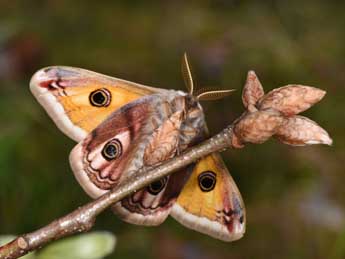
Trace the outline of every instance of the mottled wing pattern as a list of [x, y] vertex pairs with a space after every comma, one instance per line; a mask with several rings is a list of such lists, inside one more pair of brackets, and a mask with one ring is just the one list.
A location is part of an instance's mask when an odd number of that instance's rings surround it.
[[[151, 140], [149, 141], [144, 153], [144, 165], [156, 165], [167, 160], [186, 149], [187, 147], [199, 142], [202, 137], [203, 139], [205, 122], [201, 107], [193, 101], [188, 101], [188, 99], [177, 98], [171, 103], [170, 107], [174, 112], [164, 123], [153, 132]], [[130, 223], [144, 225], [157, 225], [163, 222], [169, 214], [172, 207], [190, 174], [195, 165], [191, 165], [171, 175], [151, 184], [147, 187], [124, 199], [113, 206], [113, 211], [123, 220]], [[184, 107], [184, 112], [181, 113], [181, 108], [177, 107]]]
[[183, 189], [172, 209], [171, 214], [174, 218], [182, 224], [190, 228], [209, 235], [215, 238], [227, 241], [231, 241], [236, 240], [242, 237], [245, 231], [245, 208], [239, 191], [218, 153], [214, 153], [198, 161], [189, 179]]
[[162, 179], [151, 184], [147, 187], [138, 191], [132, 195], [115, 204], [112, 208], [115, 214], [116, 214], [123, 220], [129, 223], [141, 225], [147, 225], [149, 226], [158, 225], [162, 223], [170, 213], [171, 209], [190, 174], [194, 165], [190, 165], [189, 167], [174, 173], [169, 176]]
[[[71, 166], [77, 179], [89, 195], [95, 198], [113, 188], [124, 179], [144, 166], [156, 165], [171, 158], [181, 151], [180, 146], [184, 146], [186, 141], [191, 142], [192, 134], [189, 123], [195, 124], [204, 123], [203, 116], [196, 118], [193, 109], [201, 109], [196, 103], [191, 104], [186, 101], [185, 96], [178, 92], [172, 91], [167, 94], [156, 94], [143, 97], [124, 106], [112, 114], [72, 150], [70, 157]], [[155, 225], [161, 223], [168, 215], [173, 202], [185, 181], [185, 175], [181, 174], [167, 178], [152, 184], [148, 187], [139, 191], [130, 197], [115, 205], [113, 210], [126, 221], [137, 224]], [[186, 132], [186, 136], [181, 137], [181, 131]], [[187, 114], [191, 110], [191, 117]], [[196, 130], [195, 135], [200, 131]]]
[[97, 197], [117, 185], [123, 176], [127, 177], [130, 172], [135, 172], [144, 165], [143, 156], [147, 147], [152, 140], [155, 130], [163, 125], [167, 121], [172, 113], [164, 107], [166, 106], [165, 97], [158, 95], [151, 95], [143, 97], [124, 106], [113, 113], [72, 150], [70, 157], [71, 166], [78, 180], [88, 194], [93, 197]]
[[86, 70], [78, 68], [59, 66], [55, 66], [42, 69], [35, 73], [30, 82], [30, 88], [33, 94], [57, 125], [66, 135], [79, 142], [92, 130], [98, 126], [101, 122], [113, 112], [126, 104], [143, 96], [166, 91], [162, 89], [154, 88], [111, 77]]

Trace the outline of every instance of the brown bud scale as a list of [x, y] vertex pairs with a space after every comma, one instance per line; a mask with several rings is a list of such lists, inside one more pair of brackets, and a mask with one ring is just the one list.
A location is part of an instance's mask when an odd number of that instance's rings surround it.
[[248, 110], [252, 112], [256, 111], [255, 105], [259, 99], [263, 97], [264, 95], [264, 91], [262, 86], [259, 80], [254, 71], [249, 71], [247, 77], [247, 78], [242, 94], [242, 100], [244, 105]]
[[284, 120], [284, 117], [279, 112], [269, 109], [268, 110], [252, 112], [253, 113], [248, 113], [235, 125], [234, 129], [235, 135], [239, 138], [241, 142], [246, 143], [244, 142], [255, 143], [263, 143], [269, 138], [276, 133], [278, 127], [280, 127]]
[[257, 107], [260, 109], [266, 109], [271, 108], [281, 112], [282, 113], [287, 116], [291, 116], [297, 114], [306, 110], [319, 101], [323, 98], [326, 92], [322, 90], [313, 87], [300, 85], [288, 85], [273, 90], [267, 94], [258, 102]]
[[332, 140], [326, 131], [322, 128], [315, 122], [305, 117], [301, 116], [292, 116], [294, 117], [287, 118], [282, 125], [278, 129], [276, 135], [277, 139], [286, 144], [296, 146], [301, 146], [315, 144], [325, 144], [330, 145], [332, 144]]

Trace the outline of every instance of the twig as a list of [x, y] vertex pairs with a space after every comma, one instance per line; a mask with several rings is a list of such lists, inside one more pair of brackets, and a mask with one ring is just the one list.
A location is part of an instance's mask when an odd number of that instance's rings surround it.
[[45, 245], [50, 242], [75, 233], [88, 231], [93, 227], [96, 217], [102, 212], [113, 204], [121, 200], [130, 194], [171, 173], [186, 166], [200, 158], [217, 151], [232, 147], [232, 140], [233, 134], [232, 127], [228, 127], [220, 133], [176, 157], [154, 168], [145, 168], [130, 177], [116, 188], [93, 201], [79, 208], [65, 216], [50, 223], [42, 228], [30, 233], [21, 235], [11, 242], [1, 247], [0, 248], [0, 259], [12, 259], [20, 257]]

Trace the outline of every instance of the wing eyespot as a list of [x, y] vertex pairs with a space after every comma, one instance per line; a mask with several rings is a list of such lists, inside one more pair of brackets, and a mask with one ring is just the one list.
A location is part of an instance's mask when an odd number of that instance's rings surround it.
[[111, 101], [111, 93], [105, 88], [100, 88], [102, 89], [98, 89], [90, 93], [89, 98], [90, 103], [92, 106], [99, 107], [108, 107]]
[[114, 160], [115, 159], [119, 157], [122, 153], [122, 146], [121, 142], [117, 139], [113, 139], [105, 144], [102, 150], [102, 156], [108, 161]]
[[216, 184], [216, 175], [214, 172], [210, 171], [203, 171], [198, 177], [198, 182], [200, 189], [204, 192], [208, 192], [213, 190]]
[[239, 219], [239, 221], [242, 225], [244, 221], [244, 216], [242, 214]]
[[150, 184], [147, 188], [147, 190], [150, 194], [155, 195], [159, 194], [163, 189], [166, 185], [167, 181], [167, 177], [165, 177], [161, 179]]

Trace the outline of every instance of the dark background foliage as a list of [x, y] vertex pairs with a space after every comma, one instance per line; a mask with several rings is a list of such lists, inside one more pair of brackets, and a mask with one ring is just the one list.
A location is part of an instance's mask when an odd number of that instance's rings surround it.
[[184, 89], [180, 71], [180, 59], [185, 50], [189, 54], [199, 86], [220, 86], [239, 89], [233, 96], [223, 100], [203, 104], [211, 133], [217, 133], [243, 111], [240, 94], [248, 69], [255, 70], [266, 90], [291, 83], [298, 83], [315, 86], [327, 90], [326, 98], [306, 114], [328, 130], [334, 140], [333, 147], [317, 146], [295, 148], [280, 144], [272, 140], [262, 145], [248, 145], [244, 150], [224, 151], [223, 156], [241, 191], [246, 204], [248, 221], [247, 232], [242, 240], [232, 243], [224, 243], [187, 229], [170, 219], [160, 226], [154, 228], [135, 226], [124, 223], [107, 211], [97, 219], [96, 229], [112, 230], [118, 237], [118, 246], [111, 258], [341, 258], [345, 255], [345, 198], [344, 180], [345, 136], [344, 132], [345, 36], [345, 4], [341, 1], [249, 1], [229, 0], [207, 1], [71, 1], [54, 0], [46, 1], [2, 0], [0, 5], [0, 233], [17, 234], [33, 230], [85, 203], [89, 199], [76, 182], [69, 167], [68, 154], [75, 143], [61, 133], [29, 92], [28, 84], [31, 76], [39, 68], [50, 65], [65, 65], [81, 67], [136, 82], [159, 87]]

